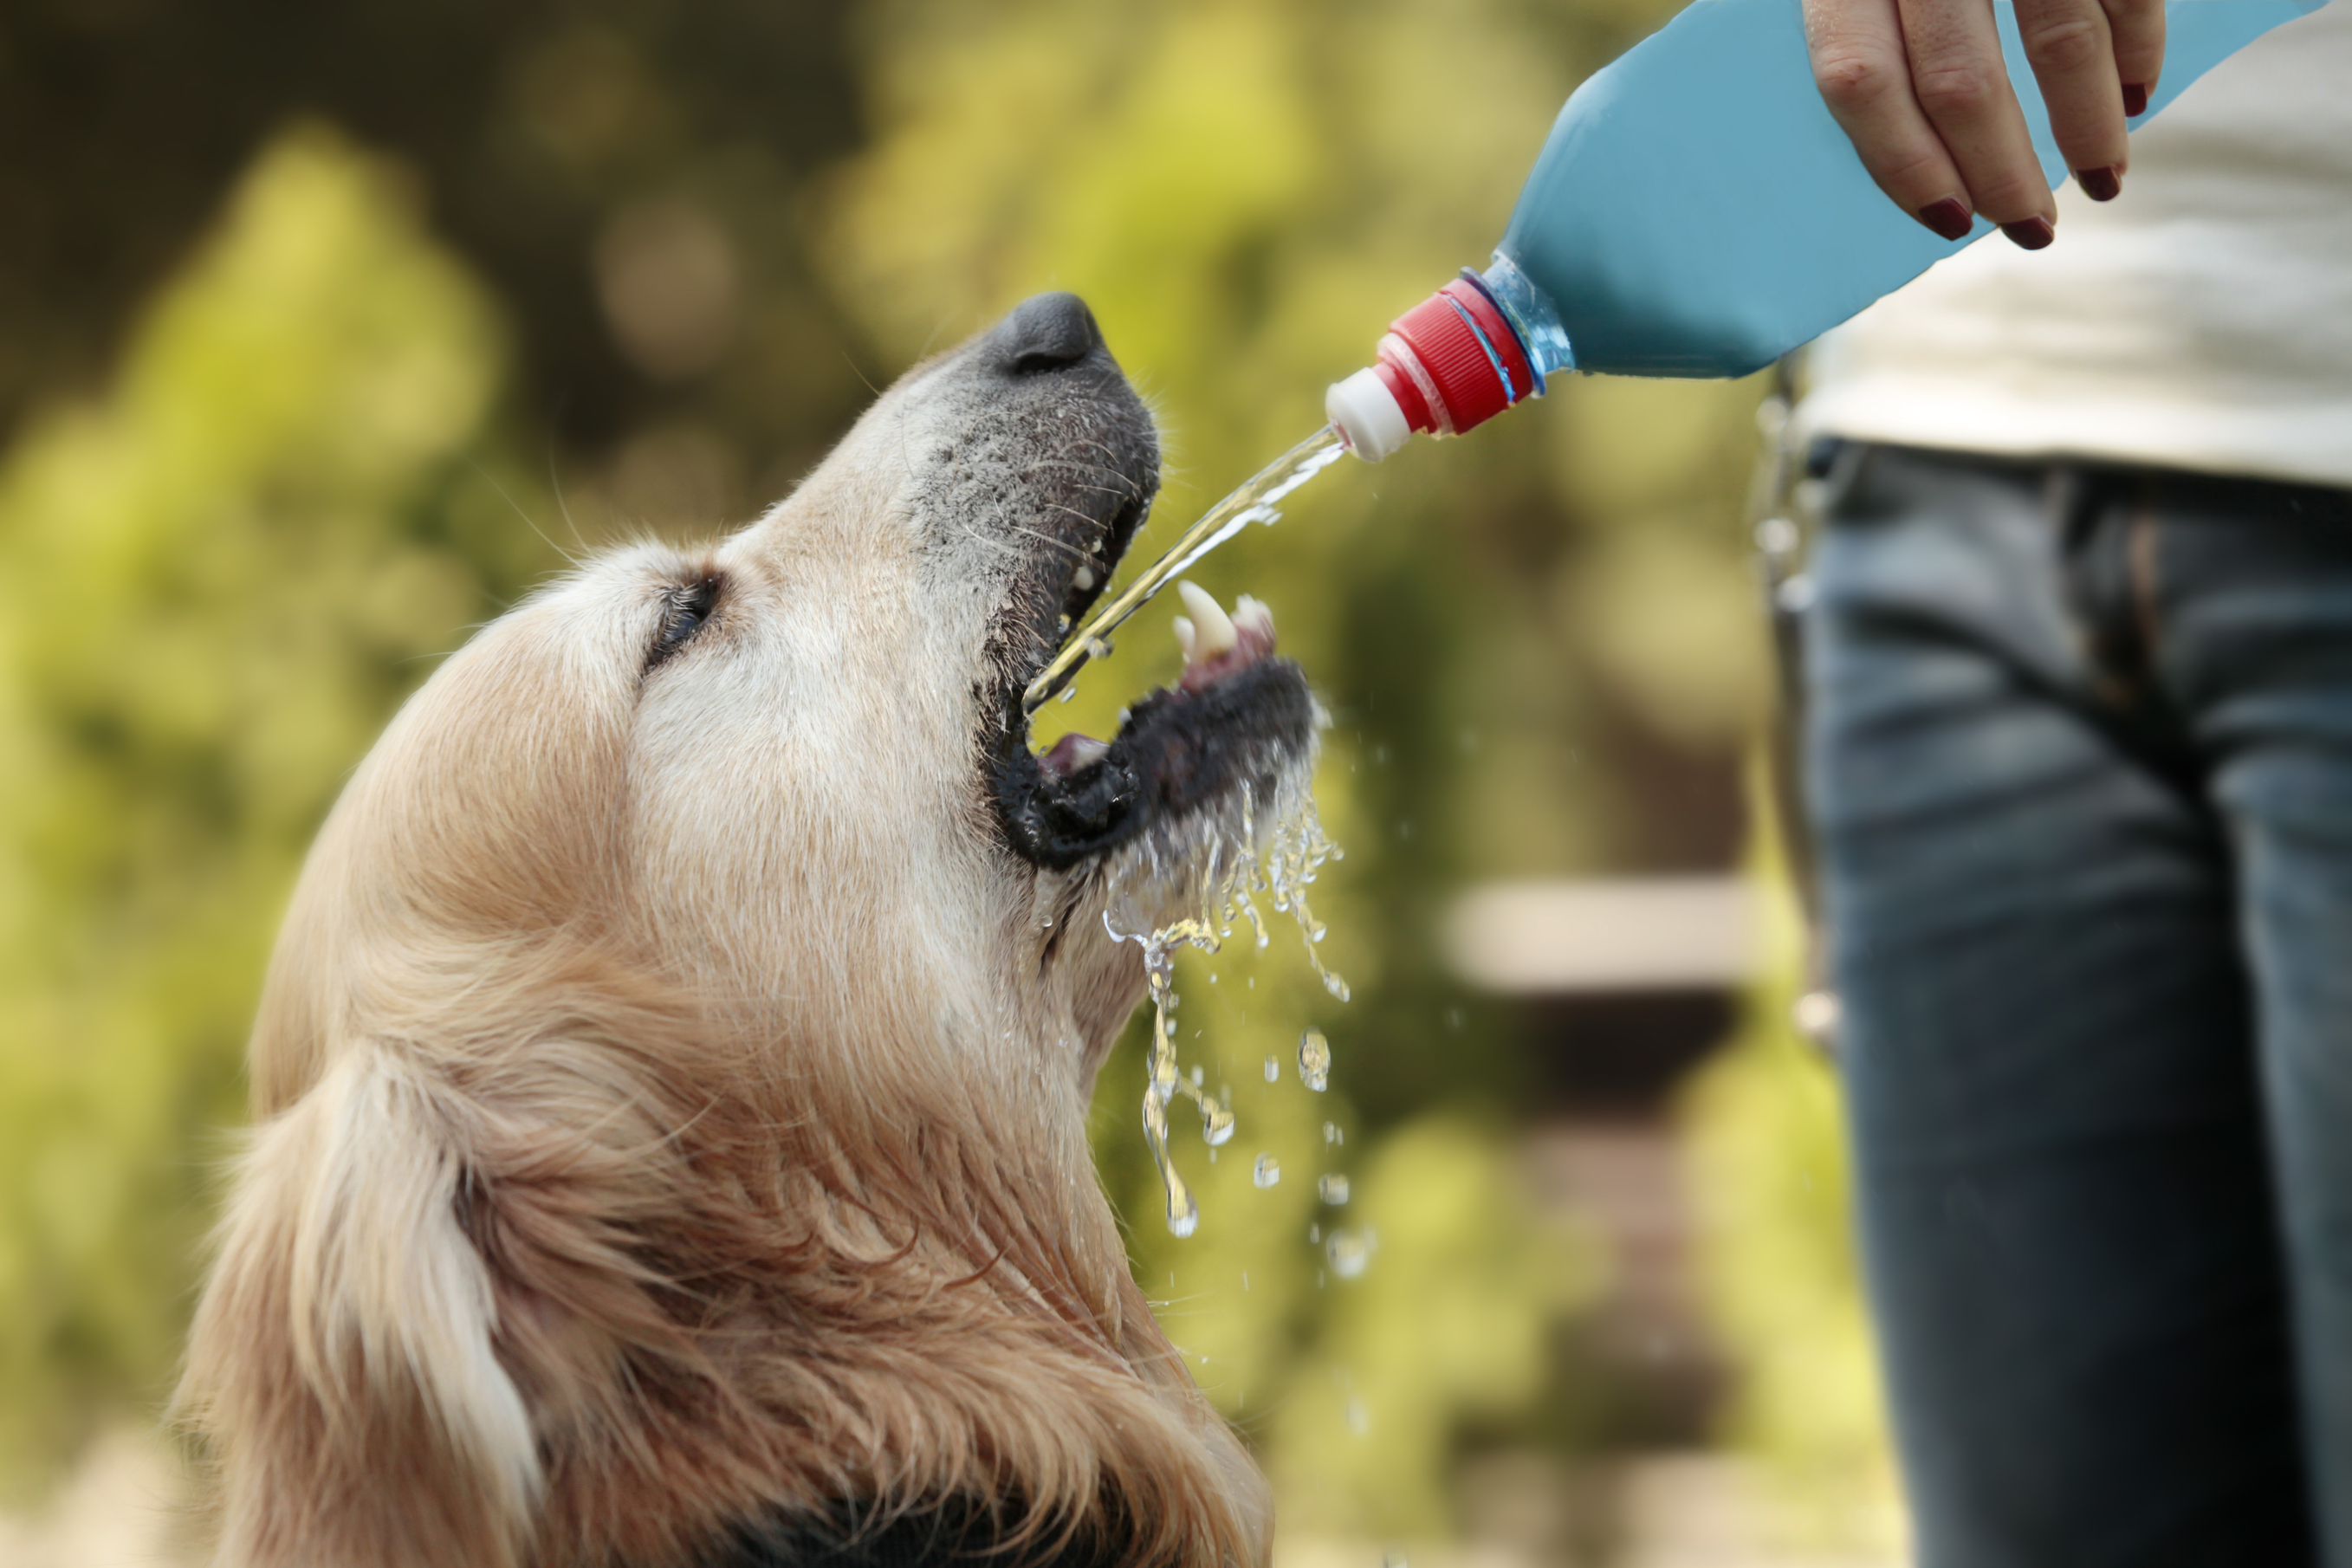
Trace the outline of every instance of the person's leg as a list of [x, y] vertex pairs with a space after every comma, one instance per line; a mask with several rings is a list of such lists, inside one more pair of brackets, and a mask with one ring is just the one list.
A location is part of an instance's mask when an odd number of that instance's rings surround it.
[[2273, 1130], [2275, 1175], [2286, 1238], [2310, 1474], [2326, 1562], [2352, 1565], [2352, 495], [2263, 486], [2173, 482], [2157, 488], [2148, 501], [2158, 526], [2149, 570], [2168, 648], [2164, 675], [2193, 716], [2241, 860], [2242, 926], [2255, 979], [2262, 1072]]
[[1865, 1259], [1922, 1564], [1928, 1568], [2151, 1568], [2309, 1561], [2273, 1205], [2225, 850], [2211, 815], [2175, 774], [2125, 666], [2088, 653], [2128, 638], [2129, 624], [2069, 608], [2060, 534], [2036, 477], [1876, 448], [1848, 463], [1816, 561], [1809, 632], [1810, 793], [1821, 842]]

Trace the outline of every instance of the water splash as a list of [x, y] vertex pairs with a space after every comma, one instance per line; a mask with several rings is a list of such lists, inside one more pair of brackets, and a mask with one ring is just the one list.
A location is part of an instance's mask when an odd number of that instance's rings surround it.
[[1280, 517], [1279, 502], [1344, 455], [1346, 448], [1337, 427], [1327, 426], [1281, 456], [1215, 505], [1182, 534], [1170, 550], [1136, 577], [1127, 588], [1097, 608], [1025, 690], [1024, 710], [1032, 713], [1061, 689], [1087, 660], [1105, 657], [1110, 650], [1109, 635], [1163, 586], [1253, 521], [1271, 523]]
[[1331, 1271], [1342, 1279], [1354, 1279], [1364, 1273], [1376, 1243], [1370, 1231], [1360, 1232], [1334, 1229], [1324, 1241], [1325, 1254]]
[[[1305, 910], [1303, 888], [1338, 850], [1325, 836], [1302, 777], [1280, 784], [1262, 821], [1253, 788], [1243, 786], [1235, 822], [1205, 827], [1178, 848], [1149, 838], [1113, 871], [1114, 885], [1122, 889], [1118, 907], [1131, 927], [1143, 926], [1137, 906], [1147, 898], [1153, 907], [1189, 909], [1193, 912], [1152, 925], [1147, 933], [1121, 930], [1111, 910], [1104, 913], [1105, 929], [1116, 940], [1134, 940], [1142, 946], [1154, 1018], [1153, 1041], [1142, 1108], [1143, 1129], [1165, 1193], [1168, 1228], [1180, 1238], [1193, 1235], [1199, 1222], [1199, 1205], [1175, 1165], [1169, 1140], [1169, 1109], [1180, 1095], [1190, 1100], [1201, 1116], [1203, 1140], [1213, 1149], [1230, 1141], [1237, 1126], [1228, 1090], [1212, 1099], [1198, 1068], [1186, 1076], [1178, 1063], [1174, 956], [1185, 945], [1213, 955], [1240, 922], [1248, 921], [1265, 946], [1265, 928], [1251, 895], [1261, 895], [1298, 920], [1309, 933], [1308, 952], [1320, 931]], [[1318, 1089], [1328, 1084], [1328, 1047], [1322, 1059], [1322, 1079], [1308, 1085]], [[1334, 979], [1316, 963], [1329, 986]]]
[[1330, 1051], [1327, 1038], [1319, 1029], [1310, 1026], [1303, 1032], [1297, 1049], [1300, 1081], [1310, 1090], [1321, 1092], [1328, 1089], [1330, 1062]]

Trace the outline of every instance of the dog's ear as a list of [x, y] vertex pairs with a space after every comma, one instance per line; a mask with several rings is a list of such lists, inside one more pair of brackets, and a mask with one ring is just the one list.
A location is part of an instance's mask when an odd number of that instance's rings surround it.
[[505, 1568], [520, 1560], [541, 1477], [531, 1420], [521, 1393], [497, 1354], [498, 1289], [464, 1220], [469, 1179], [461, 1105], [402, 1047], [360, 1041], [340, 1050], [301, 1100], [258, 1131], [224, 1227], [220, 1256], [199, 1310], [180, 1397], [183, 1411], [211, 1438], [222, 1474], [221, 1562], [244, 1564], [457, 1565]]

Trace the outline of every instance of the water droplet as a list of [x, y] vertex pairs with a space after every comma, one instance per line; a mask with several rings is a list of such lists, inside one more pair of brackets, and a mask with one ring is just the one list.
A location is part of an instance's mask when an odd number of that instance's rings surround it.
[[1280, 1166], [1275, 1156], [1269, 1152], [1262, 1152], [1255, 1160], [1253, 1169], [1253, 1181], [1255, 1185], [1261, 1189], [1271, 1188], [1280, 1181]]
[[1191, 1081], [1196, 1089], [1202, 1087], [1204, 1081], [1204, 1068], [1196, 1064], [1191, 1070]]
[[1309, 1090], [1320, 1092], [1328, 1089], [1330, 1058], [1328, 1043], [1320, 1030], [1310, 1026], [1303, 1032], [1298, 1047], [1298, 1062], [1301, 1080]]
[[1327, 1121], [1322, 1124], [1323, 1137], [1327, 1146], [1339, 1146], [1344, 1144], [1344, 1132], [1335, 1122]]
[[1359, 1437], [1367, 1436], [1370, 1426], [1369, 1412], [1360, 1397], [1352, 1397], [1347, 1402], [1345, 1416], [1350, 1433]]
[[1202, 1107], [1203, 1140], [1214, 1149], [1229, 1142], [1234, 1133], [1236, 1123], [1234, 1114], [1230, 1108], [1212, 1100]]
[[1318, 1194], [1325, 1204], [1336, 1206], [1347, 1205], [1349, 1197], [1349, 1180], [1345, 1174], [1327, 1173], [1320, 1177], [1318, 1183]]
[[1064, 689], [1056, 700], [1062, 703], [1067, 703], [1074, 700], [1077, 694], [1076, 687], [1072, 686]]
[[[1168, 1229], [1177, 1238], [1185, 1238], [1193, 1235], [1199, 1224], [1199, 1211], [1197, 1204], [1186, 1192], [1182, 1196], [1182, 1206], [1179, 1208], [1171, 1205], [1167, 1216]], [[1174, 1280], [1171, 1274], [1171, 1289]]]
[[1322, 1238], [1321, 1227], [1319, 1224], [1310, 1224], [1307, 1237], [1312, 1243], [1319, 1243]]
[[1270, 1055], [1265, 1059], [1264, 1075], [1266, 1082], [1271, 1083], [1278, 1081], [1280, 1071], [1280, 1061], [1277, 1056]]
[[1372, 1247], [1368, 1233], [1360, 1234], [1335, 1228], [1325, 1244], [1325, 1255], [1332, 1271], [1344, 1280], [1360, 1277], [1365, 1271]]

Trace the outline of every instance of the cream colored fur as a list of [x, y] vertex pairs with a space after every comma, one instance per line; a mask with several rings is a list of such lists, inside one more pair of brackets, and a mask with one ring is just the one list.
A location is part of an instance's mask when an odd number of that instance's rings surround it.
[[[1016, 442], [995, 459], [954, 447], [984, 393], [952, 355], [897, 387], [789, 502], [703, 555], [639, 546], [592, 563], [482, 631], [416, 694], [360, 769], [320, 837], [289, 912], [251, 1048], [255, 1130], [193, 1336], [182, 1406], [216, 1466], [221, 1563], [490, 1566], [688, 1563], [731, 1525], [861, 1500], [1005, 1500], [1042, 1531], [1125, 1518], [1147, 1558], [1206, 1566], [1265, 1561], [1269, 1504], [1255, 1466], [1198, 1394], [1145, 1308], [1092, 1167], [1083, 1125], [1093, 1072], [1139, 993], [1138, 957], [1101, 934], [1100, 889], [1080, 874], [1040, 873], [1003, 849], [975, 778], [994, 627], [1020, 530], [957, 511], [973, 463], [1074, 460]], [[723, 612], [676, 657], [646, 668], [667, 595], [709, 574], [724, 578]]]

